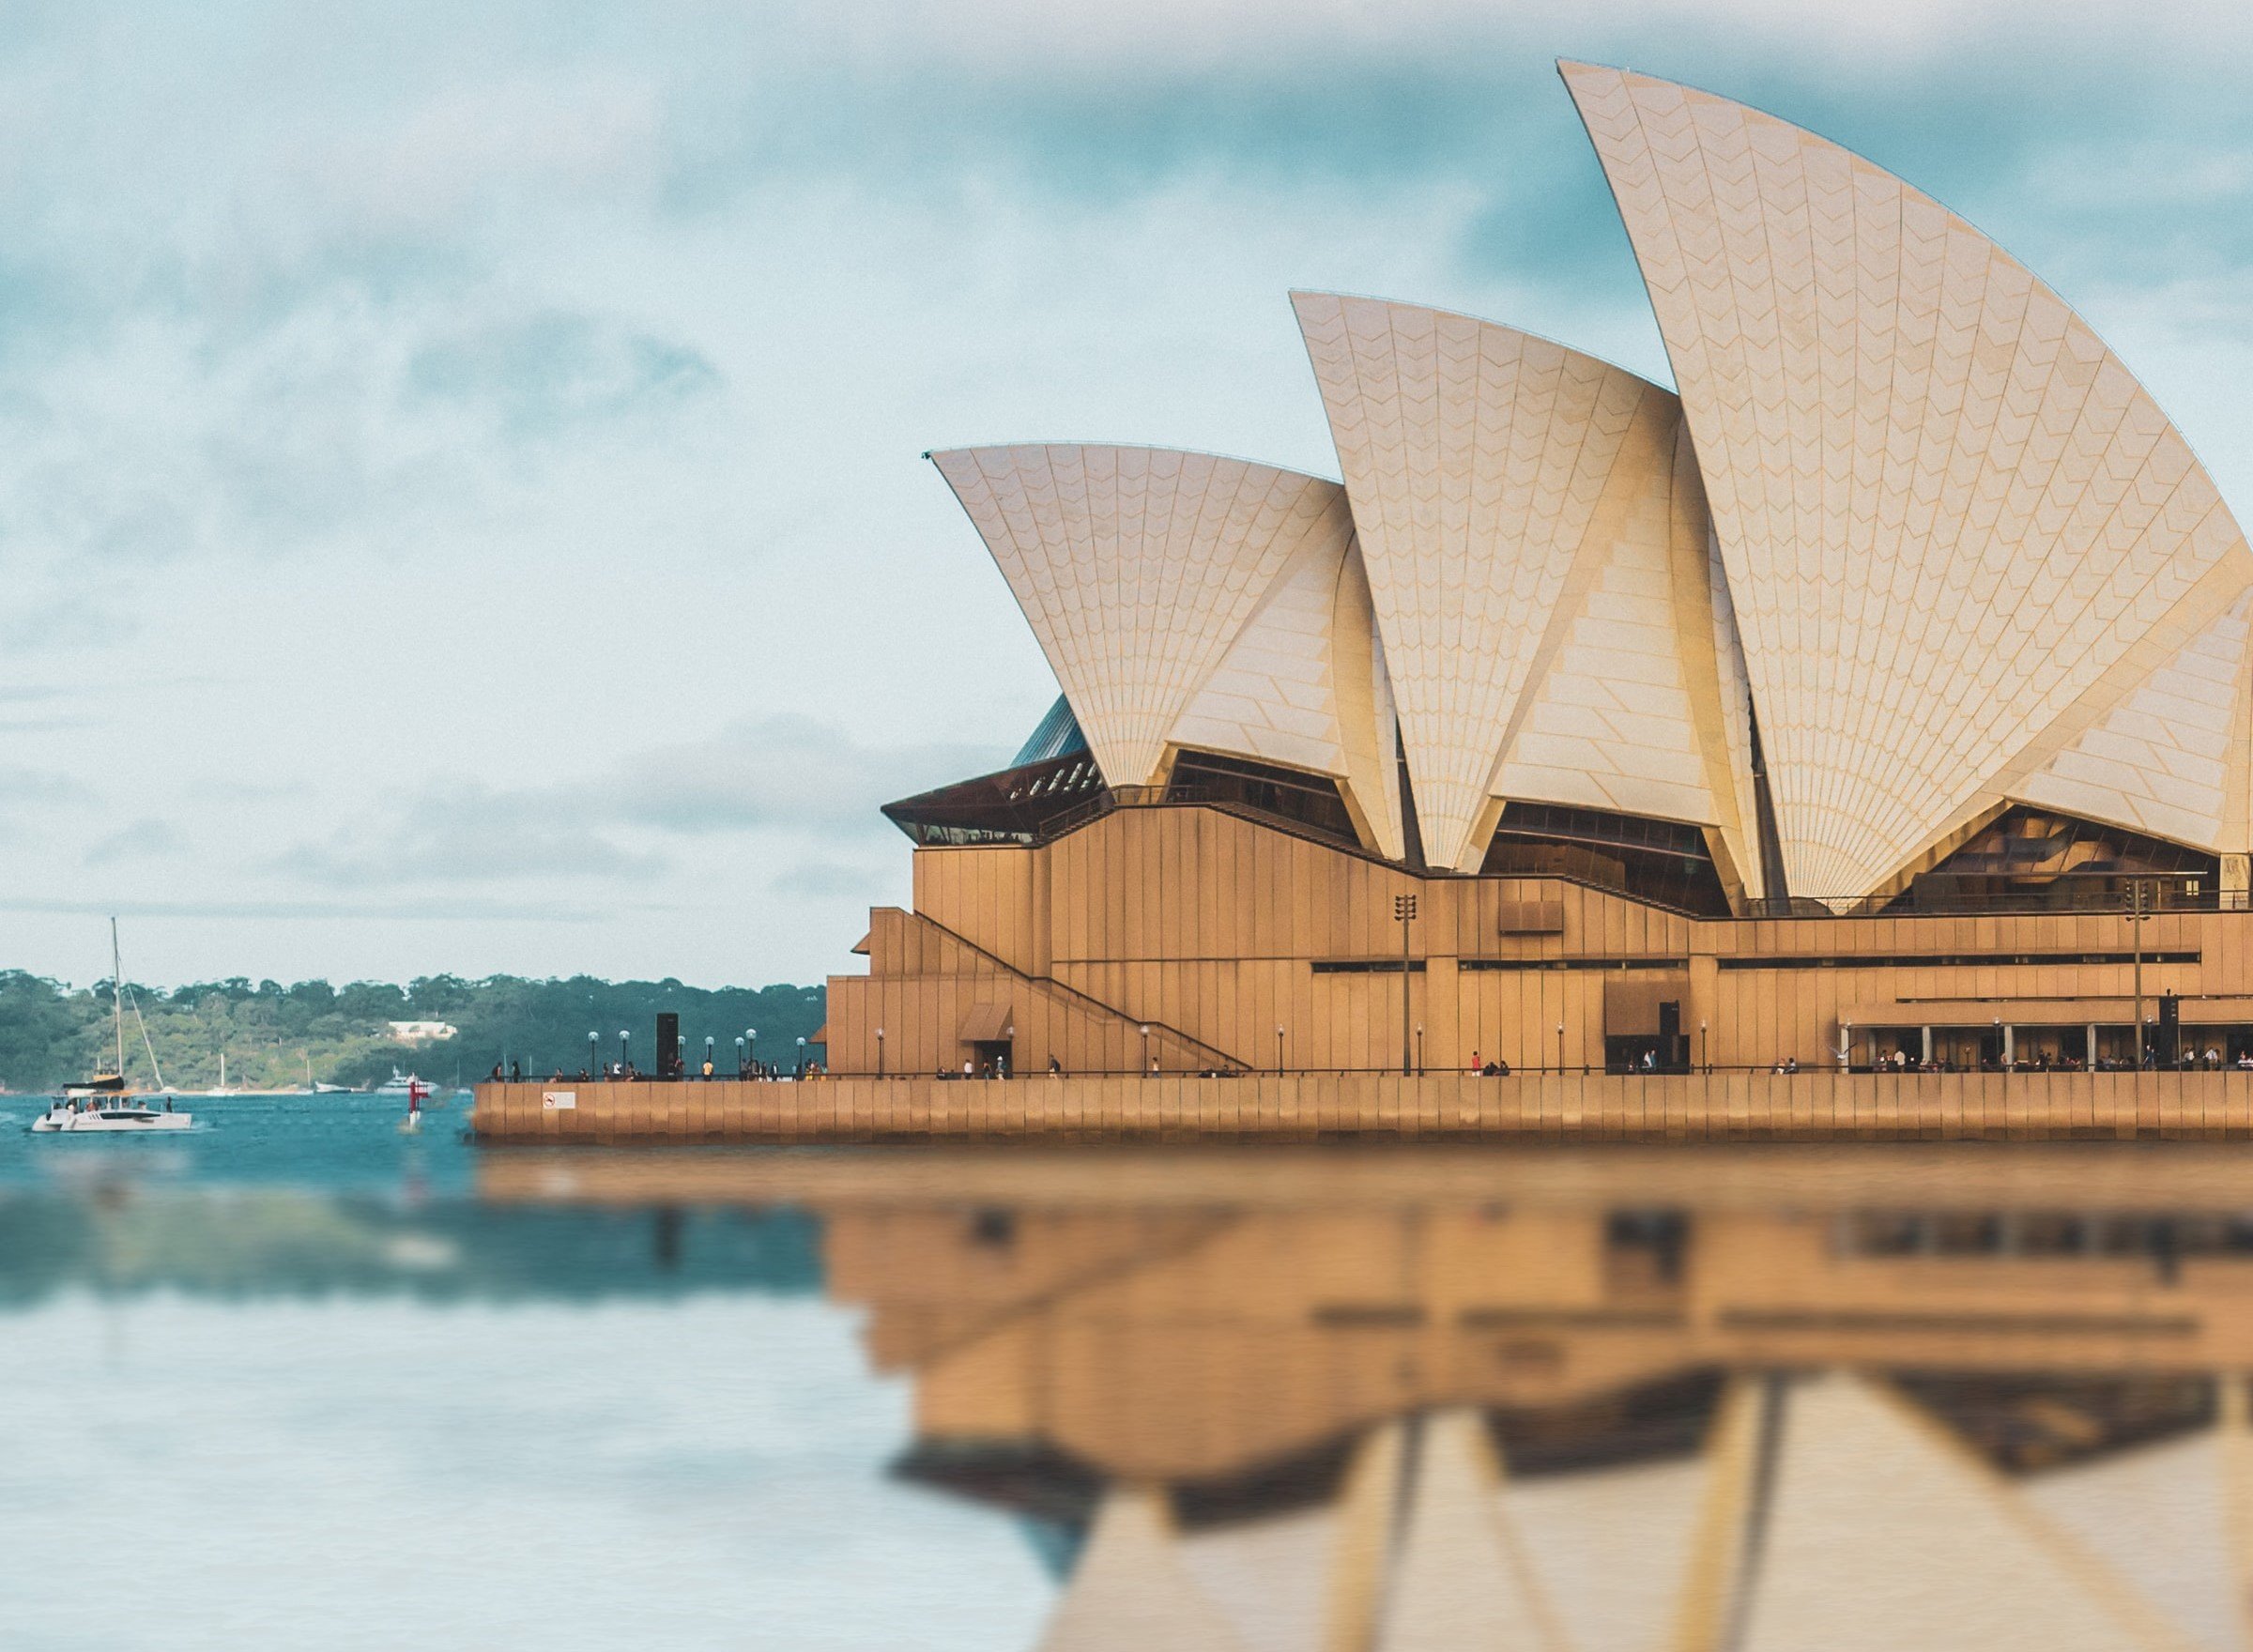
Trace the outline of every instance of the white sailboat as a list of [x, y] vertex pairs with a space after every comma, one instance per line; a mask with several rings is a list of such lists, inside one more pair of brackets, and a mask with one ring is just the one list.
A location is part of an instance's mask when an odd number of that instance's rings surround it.
[[[163, 1096], [161, 1109], [149, 1096], [137, 1096], [128, 1091], [124, 1075], [123, 1007], [127, 989], [123, 981], [116, 924], [113, 916], [113, 1010], [115, 1059], [114, 1067], [81, 1082], [66, 1085], [48, 1110], [30, 1124], [33, 1133], [133, 1132], [185, 1129], [192, 1126], [192, 1115], [174, 1110], [170, 1095]], [[160, 1092], [163, 1089], [161, 1071], [136, 1004], [135, 1016]]]
[[306, 1094], [332, 1094], [351, 1093], [351, 1087], [321, 1081], [314, 1079], [309, 1052], [304, 1052], [306, 1082]]
[[216, 1087], [199, 1092], [179, 1092], [184, 1094], [194, 1094], [209, 1097], [223, 1097], [242, 1094], [241, 1090], [228, 1086], [226, 1072], [226, 1054], [223, 1048], [219, 1053], [219, 1073]]

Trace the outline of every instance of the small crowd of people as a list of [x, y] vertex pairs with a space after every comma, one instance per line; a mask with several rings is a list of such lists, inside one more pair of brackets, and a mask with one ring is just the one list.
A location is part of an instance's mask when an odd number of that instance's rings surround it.
[[[1939, 1057], [1927, 1061], [1898, 1048], [1867, 1066], [1856, 1065], [1856, 1071], [1943, 1073], [1966, 1071], [2046, 1073], [2091, 1071], [2092, 1064], [2081, 1057], [2041, 1050], [2027, 1058], [2009, 1061], [1985, 1061], [1969, 1065]], [[2188, 1048], [2175, 1061], [2163, 1061], [2155, 1046], [2145, 1049], [2142, 1062], [2143, 1070], [2216, 1071], [2228, 1066], [2243, 1071], [2253, 1071], [2253, 1048], [2240, 1052], [2234, 1060], [2227, 1059], [2219, 1047], [2210, 1044], [2201, 1050]], [[2101, 1056], [2093, 1063], [2093, 1070], [2101, 1072], [2125, 1072], [2138, 1070], [2134, 1056]], [[1774, 1071], [1786, 1070], [1780, 1063]]]

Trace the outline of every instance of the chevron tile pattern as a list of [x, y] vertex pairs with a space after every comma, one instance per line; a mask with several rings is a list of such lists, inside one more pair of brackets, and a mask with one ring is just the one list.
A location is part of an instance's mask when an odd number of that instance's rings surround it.
[[2209, 478], [2142, 388], [2064, 302], [1970, 225], [1881, 169], [1828, 142], [1742, 105], [1646, 76], [1571, 63], [1561, 66], [1618, 202], [1676, 371], [1745, 650], [1788, 874], [1795, 892], [1848, 895], [1874, 887], [1988, 799], [1993, 778], [2063, 716], [2218, 566], [2253, 574], [2253, 556]]
[[[1562, 803], [1717, 825], [1734, 841], [1750, 817], [1749, 766], [1740, 742], [1733, 772], [1719, 670], [1742, 671], [1731, 617], [1711, 605], [1704, 505], [1674, 397], [1623, 371], [1503, 326], [1402, 304], [1301, 293], [1294, 298], [1337, 439], [1394, 681], [1427, 849], [1436, 864], [1475, 866], [1486, 847], [1474, 834], [1490, 797]], [[1685, 627], [1712, 633], [1686, 651]], [[1687, 601], [1676, 562], [1693, 564]]]
[[[1589, 769], [1674, 818], [1714, 820], [1671, 640], [1665, 564], [1672, 490], [1671, 397], [1629, 373], [1513, 329], [1418, 306], [1301, 292], [1293, 298], [1345, 476], [1396, 701], [1425, 848], [1432, 864], [1474, 869], [1486, 848], [1475, 836], [1513, 742], [1526, 749], [1511, 772], [1529, 790], [1510, 794], [1583, 803], [1606, 790]], [[1561, 655], [1571, 679], [1537, 693], [1536, 664]], [[1637, 419], [1666, 426], [1663, 440], [1634, 443], [1635, 461], [1620, 467]], [[1608, 687], [1590, 685], [1607, 650], [1622, 652]], [[1558, 613], [1578, 566], [1584, 586], [1571, 613]]]
[[2244, 596], [2116, 703], [2109, 712], [2015, 791], [2022, 800], [2167, 838], [2212, 847], [2229, 840], [2231, 799], [2244, 800], [2248, 786], [2247, 736], [2244, 722], [2253, 595]]
[[1331, 775], [1348, 784], [1383, 853], [1397, 859], [1403, 853], [1397, 790], [1391, 776], [1393, 714], [1365, 577], [1351, 542], [1326, 536], [1302, 543], [1170, 730], [1169, 742]]
[[1613, 366], [1513, 329], [1421, 306], [1305, 292], [1292, 298], [1343, 472], [1344, 486], [1249, 463], [1160, 450], [1063, 445], [962, 450], [934, 455], [1019, 597], [1109, 780], [1145, 784], [1179, 747], [1215, 750], [1338, 778], [1370, 848], [1403, 853], [1397, 770], [1403, 757], [1430, 864], [1475, 871], [1501, 806], [1515, 798], [1702, 825], [1732, 891], [1765, 895], [1751, 772], [1756, 725], [1791, 895], [1847, 901], [1893, 888], [2014, 798], [2230, 855], [2253, 849], [2253, 551], [2188, 447], [2132, 375], [2063, 301], [1964, 220], [1846, 149], [1740, 104], [1643, 75], [1560, 63], [1619, 206], [1674, 366], [1681, 399]]
[[[1093, 446], [1015, 446], [935, 452], [932, 456], [989, 549], [1037, 635], [1106, 778], [1118, 785], [1146, 784], [1160, 773], [1170, 743], [1190, 744], [1331, 774], [1367, 791], [1354, 800], [1387, 854], [1401, 853], [1399, 812], [1389, 776], [1391, 715], [1344, 494], [1336, 482], [1242, 461], [1165, 450]], [[1341, 721], [1341, 684], [1356, 727]]]
[[1617, 509], [1600, 513], [1585, 540], [1491, 788], [1499, 798], [1556, 803], [1719, 827], [1739, 867], [1759, 858], [1740, 825], [1751, 818], [1749, 794], [1740, 807], [1739, 776], [1749, 793], [1749, 756], [1740, 738], [1733, 751], [1724, 722], [1732, 701], [1742, 718], [1742, 687], [1724, 696], [1717, 675], [1724, 665], [1740, 678], [1741, 659], [1729, 617], [1712, 608], [1709, 536], [1686, 445], [1679, 441], [1679, 403], [1652, 386], [1637, 414], [1641, 426], [1624, 445], [1611, 497]]

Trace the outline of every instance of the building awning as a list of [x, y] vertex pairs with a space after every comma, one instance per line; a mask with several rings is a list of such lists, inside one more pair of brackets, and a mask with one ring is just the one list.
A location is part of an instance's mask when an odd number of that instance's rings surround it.
[[[1905, 1028], [1923, 1026], [1988, 1027], [1997, 1021], [2015, 1026], [2076, 1026], [2091, 1024], [2128, 1024], [2134, 1018], [2133, 997], [2125, 994], [2077, 999], [1964, 1001], [1861, 1004], [1843, 1007], [1839, 1020], [1859, 1028]], [[2198, 1025], [2253, 1024], [2253, 997], [2182, 997], [2178, 1000], [2183, 1023]], [[2160, 995], [2155, 987], [2145, 992], [2143, 1005], [2146, 1020], [2156, 1020]]]
[[973, 1006], [963, 1017], [958, 1035], [961, 1042], [972, 1044], [1006, 1041], [1011, 1035], [1010, 1005], [1005, 1001], [999, 1002], [981, 1002]]

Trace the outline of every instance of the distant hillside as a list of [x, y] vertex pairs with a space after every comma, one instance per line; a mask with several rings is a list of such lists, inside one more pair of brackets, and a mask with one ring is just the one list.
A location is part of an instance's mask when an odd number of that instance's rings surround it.
[[[432, 976], [407, 985], [250, 982], [240, 978], [162, 990], [127, 984], [128, 1077], [138, 1085], [154, 1082], [131, 1009], [136, 1002], [167, 1085], [199, 1090], [216, 1085], [223, 1049], [229, 1084], [261, 1088], [303, 1084], [307, 1067], [323, 1082], [359, 1084], [383, 1079], [396, 1066], [439, 1081], [471, 1082], [499, 1062], [521, 1061], [528, 1075], [586, 1064], [589, 1031], [598, 1032], [605, 1059], [615, 1059], [620, 1030], [630, 1030], [636, 1065], [651, 1066], [657, 1013], [677, 1011], [692, 1062], [700, 1062], [703, 1038], [713, 1037], [718, 1066], [733, 1070], [735, 1038], [754, 1027], [760, 1059], [788, 1066], [796, 1057], [796, 1039], [815, 1032], [824, 1017], [824, 991], [820, 987], [698, 989], [675, 982], [612, 982], [585, 976], [562, 980]], [[24, 971], [0, 971], [0, 1087], [42, 1092], [105, 1063], [112, 1047], [109, 985], [74, 991]], [[391, 1021], [437, 1021], [459, 1029], [454, 1039], [406, 1047], [391, 1035]]]

